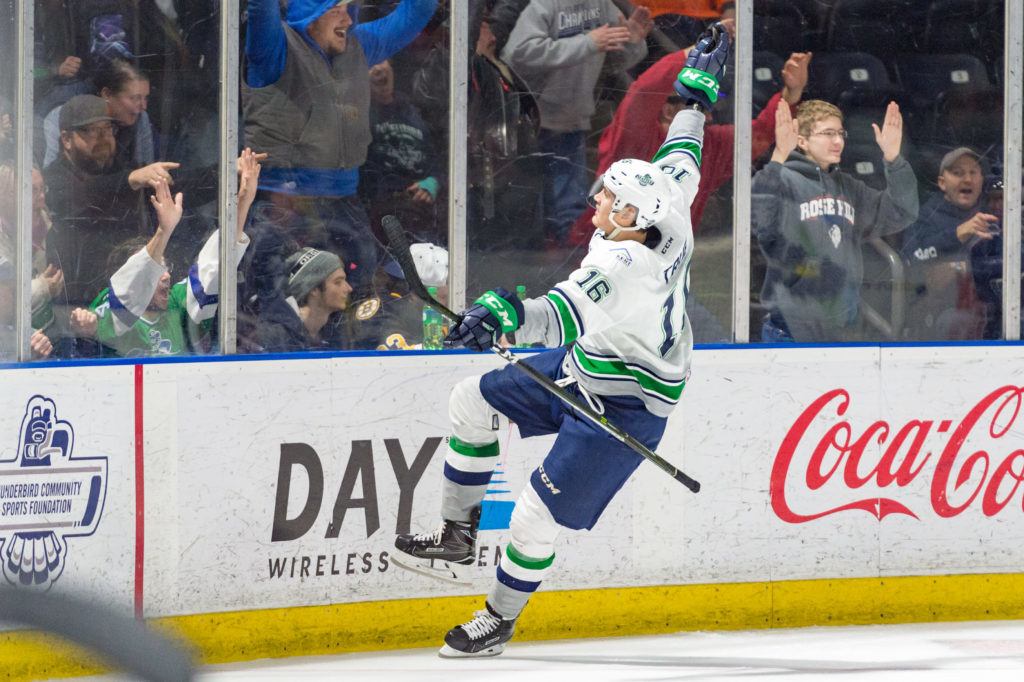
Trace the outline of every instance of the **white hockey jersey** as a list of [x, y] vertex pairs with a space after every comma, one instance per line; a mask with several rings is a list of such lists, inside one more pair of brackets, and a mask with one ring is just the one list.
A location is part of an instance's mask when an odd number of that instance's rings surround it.
[[676, 115], [666, 140], [652, 161], [674, 180], [670, 213], [655, 225], [662, 237], [653, 247], [634, 241], [608, 241], [595, 234], [580, 267], [545, 296], [524, 301], [525, 323], [516, 335], [519, 342], [541, 342], [550, 347], [571, 344], [568, 370], [585, 390], [598, 395], [630, 395], [640, 398], [651, 413], [666, 417], [679, 400], [688, 375], [693, 343], [691, 328], [685, 312], [693, 238], [689, 209], [699, 185], [704, 115], [687, 108]]

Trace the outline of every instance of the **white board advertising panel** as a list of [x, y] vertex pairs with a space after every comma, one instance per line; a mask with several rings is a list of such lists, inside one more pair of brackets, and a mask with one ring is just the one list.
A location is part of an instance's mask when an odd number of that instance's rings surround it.
[[131, 614], [134, 602], [135, 517], [135, 471], [133, 375], [132, 367], [80, 367], [62, 371], [54, 368], [5, 371], [0, 400], [0, 580], [18, 589], [61, 592], [93, 597], [114, 608]]
[[[702, 493], [694, 495], [649, 464], [643, 464], [590, 533], [566, 532], [546, 589], [1020, 571], [1024, 564], [1022, 508], [1024, 470], [1019, 411], [1024, 360], [1014, 348], [851, 348], [700, 350], [680, 407], [670, 420], [659, 453], [702, 482]], [[485, 592], [492, 578], [498, 548], [505, 540], [512, 503], [550, 446], [551, 438], [521, 440], [514, 426], [499, 431], [502, 456], [485, 501], [478, 565], [471, 586], [461, 589], [396, 569], [390, 557], [395, 532], [432, 530], [436, 523], [446, 435], [448, 394], [459, 379], [503, 365], [494, 356], [404, 356], [208, 363], [198, 373], [189, 365], [146, 366], [147, 616]]]

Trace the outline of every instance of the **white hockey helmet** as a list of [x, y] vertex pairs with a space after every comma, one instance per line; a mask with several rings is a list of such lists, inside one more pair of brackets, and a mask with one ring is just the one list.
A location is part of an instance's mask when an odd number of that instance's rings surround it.
[[656, 224], [669, 213], [673, 194], [671, 180], [661, 168], [649, 162], [636, 159], [623, 159], [612, 164], [603, 175], [603, 184], [616, 196], [610, 211], [614, 214], [619, 212], [629, 205], [636, 207], [637, 213], [634, 227], [621, 229], [645, 230]]

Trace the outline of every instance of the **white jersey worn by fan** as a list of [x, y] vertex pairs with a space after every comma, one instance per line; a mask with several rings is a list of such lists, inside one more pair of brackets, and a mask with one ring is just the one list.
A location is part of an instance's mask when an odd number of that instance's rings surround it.
[[693, 243], [690, 207], [699, 186], [704, 114], [691, 108], [676, 113], [667, 138], [652, 161], [673, 179], [670, 212], [649, 231], [647, 243], [632, 241], [608, 241], [595, 233], [580, 267], [543, 297], [524, 301], [525, 323], [516, 334], [519, 342], [543, 342], [548, 348], [574, 343], [566, 357], [566, 369], [586, 391], [599, 395], [630, 395], [640, 398], [651, 413], [666, 418], [679, 399], [688, 375], [693, 342], [690, 324], [685, 312]]

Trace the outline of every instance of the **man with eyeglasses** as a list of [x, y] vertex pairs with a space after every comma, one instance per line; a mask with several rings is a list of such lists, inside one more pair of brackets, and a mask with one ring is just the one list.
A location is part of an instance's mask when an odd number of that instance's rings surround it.
[[49, 262], [64, 271], [68, 303], [85, 304], [105, 285], [105, 269], [110, 246], [138, 234], [145, 226], [139, 190], [159, 182], [172, 182], [170, 172], [180, 164], [169, 162], [158, 162], [132, 170], [113, 168], [116, 149], [113, 120], [103, 99], [94, 95], [78, 95], [62, 106], [59, 122], [61, 133], [61, 154], [43, 172], [48, 192], [49, 207], [54, 218], [54, 227], [47, 245]]
[[856, 339], [860, 333], [860, 296], [863, 274], [862, 244], [868, 239], [901, 231], [916, 219], [918, 212], [917, 182], [911, 166], [900, 154], [903, 120], [896, 102], [888, 105], [882, 126], [872, 124], [876, 141], [882, 151], [887, 188], [881, 192], [838, 169], [847, 136], [840, 109], [822, 100], [811, 100], [799, 105], [795, 121], [787, 107], [776, 108], [775, 149], [769, 163], [754, 176], [752, 191], [752, 228], [768, 264], [760, 300], [769, 309], [762, 328], [762, 340], [770, 342], [830, 342]]

